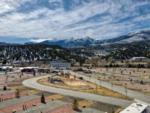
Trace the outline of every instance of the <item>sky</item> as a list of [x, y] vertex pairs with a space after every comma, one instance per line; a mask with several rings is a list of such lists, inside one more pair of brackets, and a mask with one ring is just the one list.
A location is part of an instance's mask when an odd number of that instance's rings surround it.
[[144, 30], [150, 29], [150, 0], [0, 0], [0, 41], [11, 42], [19, 42], [21, 43], [31, 41], [39, 42], [45, 40], [57, 40], [64, 39], [81, 38], [90, 37], [96, 39], [102, 40], [104, 39], [113, 38], [130, 33], [139, 31]]

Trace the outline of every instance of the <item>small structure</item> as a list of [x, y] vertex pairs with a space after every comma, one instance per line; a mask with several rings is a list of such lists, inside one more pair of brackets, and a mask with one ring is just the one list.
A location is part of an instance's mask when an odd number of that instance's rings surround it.
[[119, 113], [150, 113], [150, 106], [149, 106], [145, 103], [141, 103], [137, 102], [139, 103], [134, 103], [132, 104], [122, 111]]
[[52, 60], [54, 61], [50, 61], [50, 66], [52, 69], [59, 70], [69, 70], [71, 67], [71, 63], [68, 62], [64, 60]]
[[48, 77], [48, 82], [53, 83], [51, 84], [63, 83], [63, 82], [60, 78], [59, 76], [51, 76], [53, 77]]

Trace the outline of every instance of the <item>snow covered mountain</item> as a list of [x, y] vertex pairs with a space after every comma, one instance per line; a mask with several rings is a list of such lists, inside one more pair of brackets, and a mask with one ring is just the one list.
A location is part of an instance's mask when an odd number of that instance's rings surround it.
[[105, 40], [104, 39], [101, 43], [105, 44], [118, 43], [125, 43], [123, 44], [128, 43], [143, 41], [150, 40], [150, 30], [146, 30], [148, 31], [143, 31], [135, 33], [131, 33], [127, 35], [121, 36], [116, 38]]
[[[73, 38], [57, 40], [47, 40], [39, 42], [38, 42], [39, 44], [50, 45], [56, 45], [66, 48], [72, 48], [87, 47], [101, 45], [118, 44], [127, 44], [135, 42], [145, 41], [149, 41], [150, 39], [150, 30], [144, 30], [146, 31], [136, 32], [137, 33], [132, 33], [125, 35], [115, 38], [108, 39], [102, 40], [95, 39], [90, 37], [80, 38], [79, 39]], [[12, 38], [6, 37], [7, 41], [5, 40], [0, 40], [0, 45], [13, 44], [14, 44], [12, 41], [10, 41], [11, 42], [13, 43], [9, 43], [9, 40], [11, 40], [9, 39], [14, 40], [15, 44], [22, 44], [23, 44], [23, 41], [25, 45], [31, 44], [29, 45], [37, 43], [37, 42], [27, 40], [25, 37], [24, 40], [18, 40], [19, 38], [10, 37]]]
[[52, 40], [47, 40], [39, 43], [42, 43], [40, 44], [53, 45], [57, 45], [68, 48], [81, 47], [87, 47], [95, 45], [99, 45], [114, 44], [123, 44], [135, 42], [144, 41], [150, 40], [150, 30], [146, 30], [148, 31], [143, 31], [135, 33], [131, 33], [127, 35], [122, 36], [115, 38], [103, 40], [96, 40], [92, 38], [86, 37], [87, 38], [75, 39], [68, 39], [53, 41], [55, 40], [50, 41]]
[[62, 47], [69, 48], [74, 48], [78, 47], [76, 48], [81, 47], [86, 47], [96, 43], [96, 40], [95, 40], [91, 38], [87, 37], [88, 38], [74, 39], [69, 39], [59, 40], [53, 41], [55, 40], [50, 41], [52, 40], [46, 40], [42, 42], [40, 42], [41, 44], [52, 45], [58, 45]]

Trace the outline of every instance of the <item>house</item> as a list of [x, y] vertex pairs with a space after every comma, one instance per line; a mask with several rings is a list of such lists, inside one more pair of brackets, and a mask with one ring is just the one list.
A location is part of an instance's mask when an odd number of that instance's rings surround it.
[[71, 67], [71, 63], [68, 62], [64, 60], [52, 60], [54, 61], [50, 61], [50, 66], [52, 69], [59, 70], [69, 70]]

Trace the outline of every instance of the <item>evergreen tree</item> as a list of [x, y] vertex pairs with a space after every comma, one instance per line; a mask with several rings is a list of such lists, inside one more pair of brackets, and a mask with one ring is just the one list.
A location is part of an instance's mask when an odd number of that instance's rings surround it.
[[18, 89], [16, 89], [16, 98], [20, 98], [20, 90]]
[[7, 90], [7, 86], [4, 86], [3, 89], [5, 92]]
[[73, 109], [75, 110], [79, 110], [78, 105], [78, 100], [76, 99], [74, 99], [73, 104]]
[[46, 104], [45, 97], [44, 93], [43, 95], [42, 93], [41, 99], [41, 103]]

